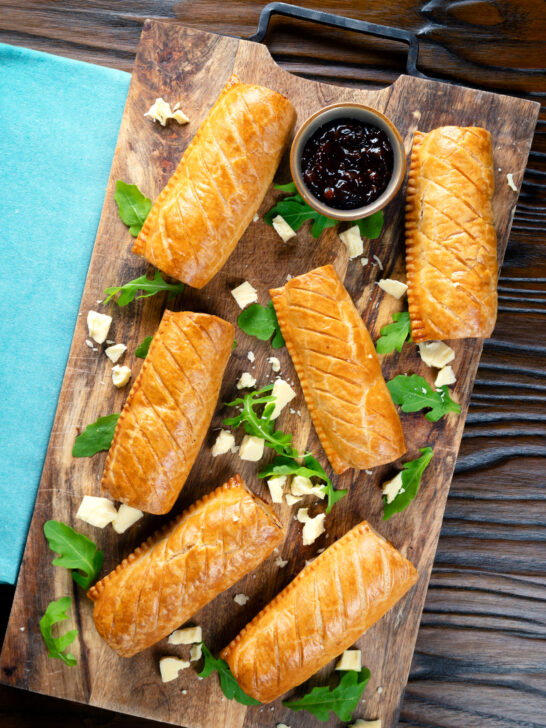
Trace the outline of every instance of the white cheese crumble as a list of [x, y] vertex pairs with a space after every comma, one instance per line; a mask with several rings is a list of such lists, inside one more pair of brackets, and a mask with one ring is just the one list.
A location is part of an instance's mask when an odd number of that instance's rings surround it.
[[172, 109], [169, 103], [159, 96], [144, 115], [150, 117], [154, 122], [158, 121], [164, 128], [169, 120], [174, 119], [179, 124], [184, 124], [189, 123], [189, 118], [181, 111], [179, 102], [178, 101]]
[[159, 665], [162, 683], [169, 682], [176, 679], [180, 671], [189, 667], [191, 663], [176, 657], [164, 657], [159, 660]]
[[234, 596], [234, 600], [238, 605], [243, 606], [249, 601], [249, 597], [243, 593], [239, 593]]
[[278, 723], [277, 725], [276, 723], [276, 728], [289, 728], [291, 727], [284, 723]]
[[259, 461], [263, 455], [265, 441], [261, 438], [255, 436], [245, 435], [241, 443], [239, 450], [239, 457], [243, 460], [254, 462]]
[[450, 385], [456, 383], [456, 378], [454, 374], [453, 370], [451, 366], [447, 365], [440, 369], [434, 383], [435, 387], [438, 388], [445, 385]]
[[335, 670], [343, 670], [360, 671], [362, 667], [361, 662], [361, 650], [355, 649], [344, 651], [336, 665]]
[[403, 282], [391, 279], [382, 279], [377, 282], [378, 286], [388, 294], [398, 299], [402, 298], [406, 294], [408, 286]]
[[112, 522], [112, 525], [116, 533], [121, 534], [123, 533], [135, 523], [143, 517], [143, 512], [140, 510], [129, 506], [125, 504], [121, 504], [116, 516]]
[[[373, 257], [378, 266], [379, 266], [380, 270], [384, 270], [384, 267], [381, 261], [377, 255], [374, 255]], [[375, 266], [375, 263], [374, 264]]]
[[321, 487], [314, 485], [310, 479], [304, 476], [297, 475], [291, 480], [290, 491], [292, 495], [297, 496], [313, 495], [321, 499], [325, 498], [325, 494]]
[[235, 438], [233, 434], [226, 430], [221, 430], [212, 448], [212, 456], [215, 457], [227, 453], [228, 451], [235, 452]]
[[199, 644], [195, 644], [191, 646], [190, 651], [190, 662], [197, 661], [201, 659], [202, 655], [202, 646], [199, 642]]
[[125, 365], [121, 366], [116, 364], [112, 369], [112, 382], [117, 388], [121, 388], [127, 385], [131, 377], [131, 369]]
[[251, 363], [255, 362], [255, 356], [253, 351], [248, 351], [247, 353], [247, 357], [248, 359]]
[[517, 192], [517, 188], [514, 182], [513, 175], [512, 173], [508, 173], [506, 176], [508, 186], [515, 192]]
[[454, 350], [442, 341], [430, 341], [430, 342], [419, 343], [419, 351], [421, 358], [426, 365], [441, 369], [455, 358], [455, 354]]
[[363, 242], [359, 227], [356, 225], [339, 234], [340, 238], [346, 247], [349, 258], [352, 259], [363, 254]]
[[300, 497], [295, 496], [290, 493], [287, 493], [285, 497], [286, 503], [290, 506], [291, 506], [298, 502], [302, 500], [302, 499], [301, 495]]
[[99, 350], [95, 347], [94, 346], [92, 341], [86, 338], [85, 343], [90, 349], [97, 351]]
[[303, 542], [304, 546], [312, 544], [325, 530], [324, 521], [327, 514], [323, 513], [308, 519], [304, 524], [302, 532]]
[[104, 343], [107, 337], [112, 321], [112, 317], [105, 314], [103, 314], [90, 310], [87, 315], [87, 324], [90, 337], [100, 344]]
[[308, 508], [299, 508], [297, 514], [297, 520], [301, 523], [306, 523], [310, 518], [308, 514]]
[[256, 378], [252, 376], [249, 372], [244, 372], [239, 379], [237, 383], [237, 389], [242, 389], [249, 388], [253, 387], [256, 383]]
[[275, 406], [271, 417], [272, 421], [278, 417], [285, 406], [296, 397], [296, 394], [288, 382], [282, 379], [277, 379], [274, 384], [271, 392], [271, 396], [275, 397]]
[[284, 487], [286, 483], [287, 477], [286, 475], [279, 475], [271, 478], [267, 480], [267, 484], [271, 495], [272, 503], [282, 503], [284, 490]]
[[355, 723], [348, 727], [351, 728], [381, 728], [382, 724], [380, 719], [371, 720], [371, 721], [361, 719], [357, 719]]
[[362, 257], [360, 260], [361, 265], [362, 265], [364, 268], [367, 264], [368, 266], [369, 258], [366, 257]]
[[127, 346], [121, 343], [105, 348], [105, 352], [106, 356], [115, 364], [121, 357], [125, 352], [127, 350]]
[[382, 491], [386, 498], [389, 505], [400, 492], [403, 487], [402, 474], [400, 471], [394, 478], [384, 483], [382, 487]]
[[272, 219], [272, 224], [275, 230], [281, 238], [285, 243], [292, 238], [296, 236], [296, 232], [292, 229], [282, 216], [278, 215]]
[[281, 366], [280, 361], [278, 358], [273, 356], [267, 359], [268, 363], [270, 363], [272, 371], [276, 373], [280, 371]]
[[255, 213], [253, 216], [252, 221], [255, 222], [259, 221], [260, 218], [259, 217], [258, 213]]
[[275, 561], [275, 565], [279, 568], [283, 568], [287, 565], [288, 561], [289, 560], [284, 560], [279, 556], [278, 556]]
[[199, 625], [194, 627], [189, 627], [176, 630], [169, 636], [168, 641], [169, 644], [177, 645], [184, 644], [196, 644], [202, 642], [202, 629]]
[[114, 504], [106, 498], [85, 495], [76, 514], [77, 518], [95, 527], [103, 528], [114, 520], [117, 515], [117, 510]]
[[247, 281], [244, 282], [232, 290], [231, 294], [240, 308], [243, 309], [251, 303], [257, 302], [258, 298], [256, 289]]

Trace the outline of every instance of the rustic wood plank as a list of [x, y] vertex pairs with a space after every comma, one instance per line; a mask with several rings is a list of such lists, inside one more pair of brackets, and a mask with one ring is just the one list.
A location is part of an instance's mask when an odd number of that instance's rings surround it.
[[[513, 325], [512, 323], [509, 327], [510, 329], [511, 327], [513, 331]], [[168, 176], [168, 175], [167, 174], [167, 176]], [[531, 337], [530, 336], [530, 338], [531, 338]], [[459, 717], [460, 719], [460, 716]], [[454, 724], [455, 724], [455, 723], [454, 722]], [[459, 724], [460, 726], [460, 723]], [[470, 723], [469, 722], [469, 724], [470, 724]]]

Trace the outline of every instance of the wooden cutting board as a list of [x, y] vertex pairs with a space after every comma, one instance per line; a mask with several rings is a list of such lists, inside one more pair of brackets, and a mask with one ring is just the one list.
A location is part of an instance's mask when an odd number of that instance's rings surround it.
[[[157, 658], [168, 653], [187, 657], [188, 647], [168, 647], [166, 640], [130, 660], [120, 658], [99, 639], [92, 621], [92, 606], [65, 569], [55, 568], [42, 531], [44, 521], [52, 518], [66, 522], [96, 541], [105, 554], [105, 574], [167, 519], [148, 516], [120, 537], [109, 526], [101, 531], [74, 518], [84, 494], [99, 495], [105, 452], [90, 459], [73, 459], [71, 450], [76, 432], [102, 415], [120, 411], [128, 390], [116, 391], [110, 380], [111, 364], [104, 354], [86, 347], [86, 314], [89, 309], [108, 311], [114, 318], [109, 338], [129, 345], [125, 360], [136, 375], [141, 364], [133, 352], [143, 338], [154, 333], [167, 302], [159, 296], [134, 302], [125, 308], [99, 305], [105, 287], [138, 277], [147, 269], [143, 260], [131, 254], [132, 238], [119, 218], [113, 196], [116, 179], [134, 183], [153, 199], [174, 171], [182, 153], [232, 72], [245, 82], [264, 84], [288, 96], [298, 111], [298, 123], [324, 105], [341, 101], [365, 103], [387, 114], [400, 130], [409, 154], [413, 132], [448, 124], [484, 126], [492, 132], [496, 183], [494, 207], [500, 262], [504, 254], [518, 195], [507, 186], [506, 173], [511, 172], [519, 190], [540, 105], [523, 100], [402, 75], [392, 86], [378, 91], [348, 89], [297, 78], [277, 67], [265, 46], [168, 24], [145, 22], [101, 218], [51, 437], [0, 663], [0, 679], [9, 685], [192, 728], [215, 726], [269, 728], [280, 722], [303, 728], [319, 724], [312, 716], [283, 709], [280, 699], [271, 706], [247, 708], [224, 698], [215, 677], [200, 682], [193, 669], [184, 671], [176, 682], [161, 684]], [[414, 562], [421, 576], [415, 588], [357, 643], [372, 675], [355, 717], [382, 718], [384, 728], [395, 726], [409, 669], [446, 501], [482, 345], [479, 340], [450, 341], [456, 352], [454, 397], [461, 402], [461, 414], [430, 424], [421, 413], [401, 416], [409, 449], [404, 461], [417, 456], [419, 446], [432, 445], [435, 454], [416, 499], [406, 511], [383, 523], [379, 484], [397, 470], [391, 465], [360, 473], [350, 471], [334, 479], [337, 487], [351, 489], [326, 519], [326, 534], [310, 547], [303, 547], [294, 508], [278, 507], [289, 534], [279, 552], [289, 565], [279, 570], [272, 558], [197, 614], [193, 622], [202, 626], [206, 642], [216, 653], [317, 554], [364, 518]], [[240, 311], [229, 291], [246, 279], [258, 289], [261, 303], [268, 302], [267, 288], [283, 285], [288, 274], [294, 276], [331, 262], [344, 281], [374, 338], [402, 304], [374, 285], [382, 277], [404, 278], [403, 189], [385, 211], [385, 228], [379, 240], [364, 242], [369, 265], [349, 260], [335, 230], [328, 230], [314, 241], [307, 226], [287, 245], [261, 220], [251, 224], [222, 271], [202, 291], [185, 290], [168, 308], [211, 312], [235, 323]], [[280, 356], [283, 377], [294, 381], [298, 397], [280, 421], [283, 430], [295, 433], [295, 445], [312, 451], [328, 467], [310, 420], [287, 350], [277, 351], [237, 330], [237, 343], [224, 378], [220, 401], [232, 399], [239, 373], [249, 370], [262, 386], [272, 378], [267, 356]], [[256, 477], [257, 467], [230, 454], [213, 460], [210, 449], [225, 412], [219, 404], [209, 434], [173, 514], [225, 481], [233, 472], [240, 472], [253, 490], [268, 499], [266, 486]], [[70, 649], [79, 661], [74, 668], [48, 658], [37, 624], [49, 601], [72, 595], [71, 619], [62, 626], [79, 628], [79, 638]], [[386, 380], [402, 372], [418, 372], [432, 382], [434, 373], [420, 361], [416, 346], [407, 345], [401, 353], [383, 357], [383, 370]], [[187, 126], [154, 124], [143, 115], [158, 95], [181, 104], [191, 121]], [[295, 693], [302, 695], [313, 685], [326, 683], [334, 665], [329, 665]], [[275, 178], [279, 183], [290, 181], [286, 157]], [[278, 194], [270, 190], [260, 210], [261, 217], [271, 207]], [[232, 597], [240, 591], [251, 597], [243, 608]], [[246, 355], [251, 349], [257, 357], [252, 365]]]

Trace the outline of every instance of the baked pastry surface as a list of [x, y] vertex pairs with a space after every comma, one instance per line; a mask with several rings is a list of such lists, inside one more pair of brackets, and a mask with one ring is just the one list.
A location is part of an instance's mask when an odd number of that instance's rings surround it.
[[406, 260], [409, 308], [413, 342], [420, 342], [439, 339], [482, 338], [490, 336], [495, 325], [497, 309], [497, 244], [492, 207], [494, 184], [492, 149], [490, 133], [484, 128], [445, 126], [427, 133], [415, 132], [408, 183], [406, 211]]
[[362, 522], [333, 544], [302, 570], [292, 582], [244, 628], [241, 632], [221, 653], [242, 689], [260, 702], [270, 702], [303, 682], [354, 643], [364, 632], [387, 612], [414, 584], [418, 575], [412, 564], [366, 523]]
[[155, 202], [133, 246], [133, 252], [142, 255], [151, 263], [166, 273], [196, 288], [201, 288], [218, 272], [234, 249], [239, 239], [257, 211], [273, 178], [289, 138], [296, 116], [293, 105], [281, 94], [261, 86], [243, 84], [234, 75], [227, 84], [186, 150], [175, 172]]
[[225, 484], [195, 503], [175, 520], [139, 547], [113, 571], [89, 590], [88, 596], [94, 603], [93, 617], [99, 634], [121, 657], [129, 657], [145, 649], [168, 635], [219, 594], [234, 584], [264, 560], [283, 539], [283, 530], [272, 509], [248, 490], [237, 474]]
[[203, 441], [217, 402], [224, 370], [232, 349], [234, 329], [231, 324], [215, 316], [199, 313], [165, 311], [159, 327], [153, 338], [140, 372], [133, 385], [123, 408], [106, 461], [102, 484], [114, 499], [149, 513], [164, 514], [171, 509], [187, 478]]
[[297, 371], [311, 416], [322, 445], [335, 472], [340, 474], [349, 468], [364, 469], [393, 461], [402, 455], [406, 449], [401, 423], [385, 383], [373, 342], [356, 308], [333, 267], [328, 265], [289, 280], [282, 288], [269, 290], [286, 344]]

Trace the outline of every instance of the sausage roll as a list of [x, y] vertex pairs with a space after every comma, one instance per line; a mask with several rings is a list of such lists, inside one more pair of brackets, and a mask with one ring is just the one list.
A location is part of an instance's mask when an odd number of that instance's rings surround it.
[[328, 265], [290, 280], [281, 288], [270, 291], [271, 296], [282, 332], [300, 380], [307, 404], [320, 441], [335, 472], [340, 474], [349, 468], [365, 469], [395, 460], [406, 451], [401, 423], [383, 378], [378, 358], [370, 336], [350, 297], [332, 266]]
[[272, 509], [247, 489], [240, 476], [236, 475], [225, 484], [195, 503], [175, 520], [139, 547], [113, 571], [89, 590], [88, 596], [94, 603], [93, 618], [99, 634], [121, 657], [129, 657], [156, 643], [189, 619], [199, 610], [223, 591], [229, 588], [263, 561], [283, 539], [284, 532]]
[[418, 575], [413, 565], [366, 523], [362, 522], [333, 544], [302, 570], [292, 582], [242, 630], [240, 634], [224, 649], [221, 656], [227, 661], [238, 683], [245, 692], [261, 702], [270, 702], [303, 682], [354, 643], [363, 633], [386, 613], [414, 584]]
[[234, 329], [231, 324], [217, 317], [201, 313], [165, 311], [140, 372], [132, 387], [117, 424], [101, 483], [114, 499], [149, 513], [164, 514], [171, 509], [185, 482], [206, 434], [219, 394], [223, 373], [232, 349]]
[[490, 336], [495, 324], [497, 308], [497, 249], [492, 207], [494, 184], [492, 149], [490, 133], [483, 128], [446, 126], [427, 133], [415, 132], [409, 176], [406, 211], [406, 259], [409, 308], [413, 342], [421, 342], [438, 339], [481, 338]]
[[166, 273], [196, 288], [202, 288], [224, 264], [259, 207], [272, 180], [289, 138], [296, 116], [293, 106], [283, 95], [262, 86], [243, 84], [234, 76], [227, 84], [186, 150], [174, 174], [155, 202], [133, 247], [133, 252], [142, 255], [151, 263]]

